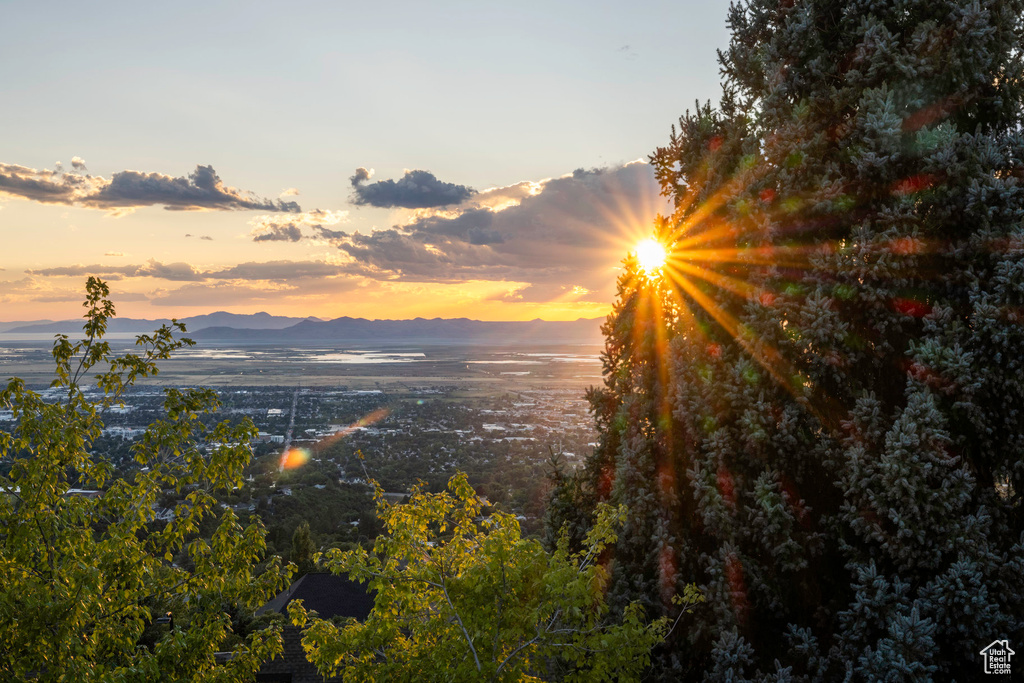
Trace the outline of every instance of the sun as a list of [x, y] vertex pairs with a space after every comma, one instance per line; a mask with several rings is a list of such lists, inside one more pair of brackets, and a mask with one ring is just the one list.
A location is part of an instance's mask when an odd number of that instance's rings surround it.
[[635, 248], [639, 268], [647, 274], [652, 274], [664, 266], [667, 256], [664, 246], [656, 240], [652, 238], [647, 238], [638, 243]]

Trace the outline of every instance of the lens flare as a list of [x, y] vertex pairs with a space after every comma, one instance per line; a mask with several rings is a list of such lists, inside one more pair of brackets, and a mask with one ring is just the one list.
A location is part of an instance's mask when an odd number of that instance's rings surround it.
[[281, 466], [283, 470], [290, 470], [299, 468], [308, 462], [310, 458], [310, 452], [304, 448], [291, 448], [282, 456]]
[[643, 240], [636, 245], [636, 253], [638, 264], [643, 271], [649, 275], [653, 274], [665, 265], [667, 254], [664, 246], [656, 240], [652, 238], [648, 238]]
[[358, 429], [367, 427], [387, 417], [390, 413], [389, 408], [381, 408], [366, 415], [337, 431], [333, 435], [326, 437], [317, 444], [322, 447], [344, 438], [351, 434]]

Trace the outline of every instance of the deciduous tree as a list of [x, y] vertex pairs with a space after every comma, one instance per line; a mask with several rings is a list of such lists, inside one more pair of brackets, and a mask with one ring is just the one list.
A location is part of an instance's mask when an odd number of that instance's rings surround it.
[[[85, 339], [77, 344], [60, 334], [52, 347], [57, 374], [48, 391], [39, 394], [12, 378], [0, 392], [0, 405], [14, 412], [16, 424], [0, 434], [0, 577], [0, 676], [3, 680], [80, 681], [239, 681], [249, 679], [263, 660], [281, 650], [280, 635], [273, 629], [261, 630], [230, 647], [230, 617], [224, 605], [258, 606], [274, 593], [286, 579], [276, 561], [259, 577], [253, 571], [264, 550], [264, 532], [258, 523], [243, 526], [230, 510], [222, 512], [211, 538], [197, 538], [198, 525], [218, 512], [212, 491], [237, 486], [250, 455], [248, 442], [256, 433], [250, 421], [206, 427], [201, 418], [218, 407], [216, 395], [208, 389], [165, 389], [164, 417], [149, 426], [132, 448], [138, 469], [125, 478], [114, 479], [110, 462], [90, 449], [103, 430], [103, 413], [138, 379], [157, 374], [157, 362], [191, 341], [174, 337], [185, 328], [176, 322], [138, 340], [136, 353], [115, 354], [103, 336], [114, 311], [106, 284], [91, 277], [87, 285]], [[154, 504], [166, 488], [186, 494], [167, 524], [155, 523]], [[77, 495], [70, 489], [73, 476], [78, 486], [98, 491], [98, 495]], [[232, 652], [228, 662], [217, 661], [213, 653], [226, 648]], [[166, 626], [154, 626], [170, 609], [172, 618]], [[190, 570], [175, 561], [186, 553]], [[95, 380], [98, 392], [85, 387], [88, 380]], [[200, 442], [211, 444], [206, 453], [199, 449]]]
[[[546, 680], [553, 677], [584, 681], [637, 681], [653, 645], [662, 639], [668, 625], [664, 618], [647, 623], [638, 605], [627, 605], [621, 616], [610, 620], [604, 598], [607, 570], [599, 560], [626, 511], [603, 505], [580, 553], [570, 553], [565, 535], [553, 553], [547, 553], [539, 541], [522, 538], [515, 516], [499, 512], [480, 518], [482, 503], [462, 473], [450, 479], [447, 492], [432, 494], [415, 489], [408, 504], [389, 505], [377, 487], [378, 514], [385, 527], [371, 551], [329, 551], [322, 560], [330, 570], [367, 583], [376, 593], [374, 608], [366, 620], [341, 626], [312, 617], [299, 607], [291, 612], [295, 622], [306, 627], [303, 643], [309, 658], [324, 675], [340, 674], [348, 681], [474, 680], [485, 681]], [[692, 589], [684, 594], [689, 601], [700, 599]]]

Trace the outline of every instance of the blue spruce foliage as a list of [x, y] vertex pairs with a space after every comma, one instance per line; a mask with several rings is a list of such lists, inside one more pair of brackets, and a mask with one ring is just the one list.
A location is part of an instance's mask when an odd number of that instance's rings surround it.
[[650, 273], [628, 257], [614, 310], [606, 322], [605, 385], [589, 393], [601, 437], [576, 494], [584, 507], [603, 499], [630, 506], [629, 520], [608, 560], [613, 604], [641, 599], [651, 615], [679, 613], [671, 598], [690, 582], [698, 583], [707, 600], [683, 616], [656, 661], [653, 674], [666, 680], [891, 681], [974, 680], [982, 670], [978, 651], [997, 637], [1024, 646], [1024, 54], [1024, 3], [1020, 0], [749, 0], [730, 8], [731, 43], [720, 55], [724, 81], [722, 101], [689, 111], [650, 160], [675, 210], [654, 227], [671, 256], [664, 268]]

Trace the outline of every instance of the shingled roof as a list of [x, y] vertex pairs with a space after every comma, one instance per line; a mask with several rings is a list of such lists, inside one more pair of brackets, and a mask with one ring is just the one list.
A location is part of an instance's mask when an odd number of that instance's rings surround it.
[[[330, 619], [336, 616], [365, 620], [373, 606], [374, 597], [364, 586], [341, 577], [325, 573], [313, 573], [305, 575], [256, 611], [256, 616], [270, 612], [276, 612], [287, 615], [288, 605], [294, 600], [302, 600], [306, 610], [315, 610], [322, 619]], [[325, 680], [307, 660], [301, 646], [301, 630], [291, 625], [286, 625], [283, 630], [284, 654], [263, 665], [256, 677], [256, 681], [268, 683], [321, 683]]]
[[294, 600], [302, 600], [305, 609], [316, 611], [322, 619], [330, 619], [336, 616], [347, 617], [363, 620], [368, 616], [374, 602], [372, 594], [362, 585], [342, 577], [327, 573], [309, 573], [300, 578], [279, 594], [256, 611], [257, 616], [272, 611], [287, 615], [288, 605]]

